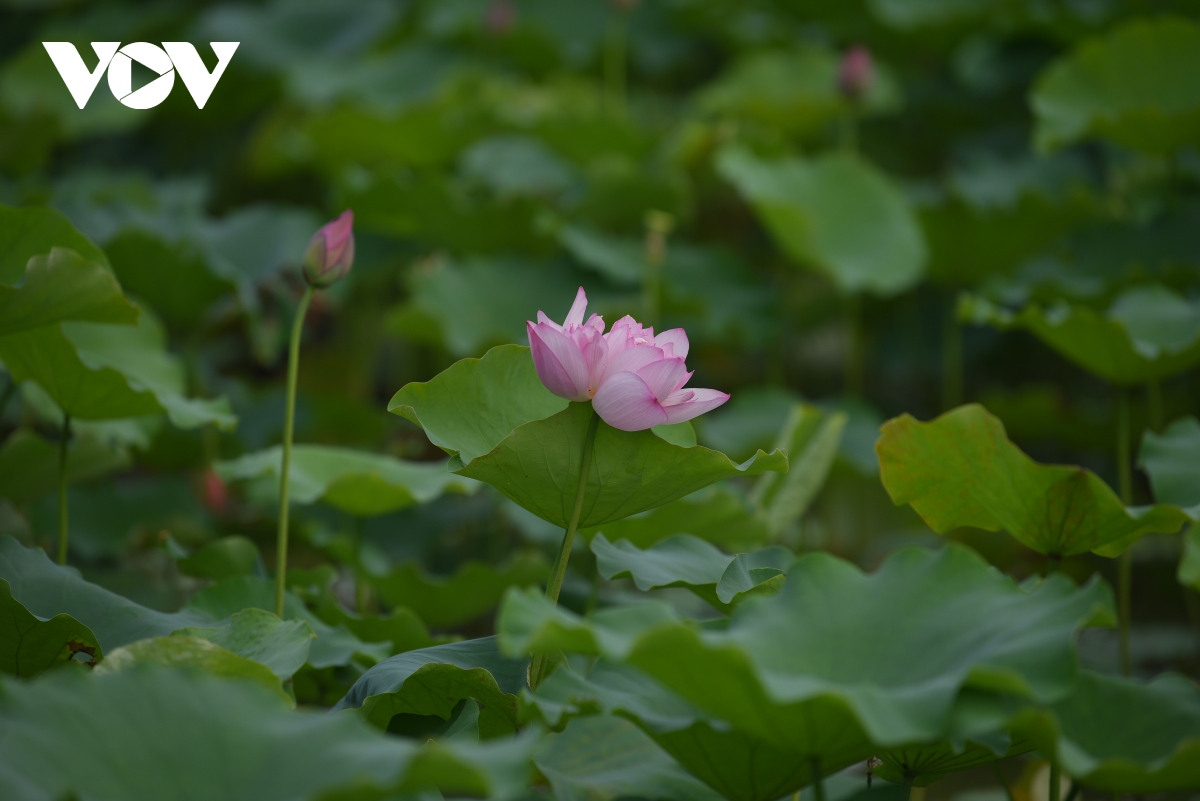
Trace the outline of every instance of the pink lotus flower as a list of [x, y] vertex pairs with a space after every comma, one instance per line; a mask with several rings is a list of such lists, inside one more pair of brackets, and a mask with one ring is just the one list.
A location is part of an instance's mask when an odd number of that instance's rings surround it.
[[853, 46], [845, 52], [839, 64], [837, 77], [839, 91], [850, 100], [859, 100], [870, 88], [874, 78], [874, 65], [870, 51], [862, 46]]
[[538, 311], [538, 323], [527, 322], [527, 330], [534, 363], [541, 382], [555, 395], [577, 402], [592, 401], [596, 413], [608, 424], [624, 431], [638, 431], [658, 425], [687, 421], [723, 404], [730, 395], [711, 389], [683, 389], [692, 374], [685, 366], [689, 345], [684, 329], [673, 329], [657, 334], [626, 315], [605, 335], [603, 318], [594, 314], [584, 322], [587, 300], [582, 286], [562, 326]]
[[321, 227], [311, 239], [305, 253], [303, 270], [305, 281], [314, 288], [326, 288], [344, 277], [352, 267], [355, 251], [355, 243], [353, 233], [354, 216], [352, 210], [346, 210], [336, 219]]

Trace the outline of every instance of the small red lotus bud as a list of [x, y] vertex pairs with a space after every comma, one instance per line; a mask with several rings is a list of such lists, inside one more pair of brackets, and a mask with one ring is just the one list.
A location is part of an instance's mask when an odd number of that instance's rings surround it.
[[496, 0], [487, 7], [485, 14], [485, 25], [488, 32], [494, 35], [504, 35], [514, 26], [517, 16], [517, 9], [514, 3], [507, 0]]
[[303, 272], [306, 283], [315, 288], [325, 288], [335, 283], [347, 274], [352, 267], [355, 250], [353, 231], [353, 212], [347, 209], [337, 218], [319, 229], [311, 239], [305, 254]]
[[204, 502], [209, 509], [218, 515], [224, 513], [228, 504], [228, 491], [226, 483], [217, 473], [210, 468], [203, 475], [203, 488]]
[[873, 60], [869, 50], [862, 46], [854, 46], [844, 53], [839, 65], [837, 78], [839, 91], [850, 100], [857, 100], [869, 90], [874, 79], [874, 69]]

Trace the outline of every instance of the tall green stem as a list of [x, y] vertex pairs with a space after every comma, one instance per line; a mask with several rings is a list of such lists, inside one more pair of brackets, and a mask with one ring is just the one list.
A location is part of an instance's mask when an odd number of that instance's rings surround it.
[[[1119, 557], [1118, 586], [1119, 645], [1121, 667], [1124, 675], [1131, 675], [1130, 635], [1132, 598], [1132, 545]], [[1128, 389], [1121, 388], [1118, 395], [1117, 424], [1117, 441], [1116, 445], [1120, 498], [1126, 506], [1132, 504], [1132, 474], [1130, 444], [1130, 403]]]
[[862, 397], [865, 389], [865, 337], [862, 306], [862, 300], [859, 294], [855, 293], [847, 297], [846, 316], [848, 346], [845, 368], [845, 386], [847, 395], [854, 397]]
[[1150, 429], [1156, 433], [1161, 433], [1163, 426], [1164, 418], [1162, 392], [1161, 383], [1157, 380], [1152, 380], [1146, 384], [1148, 421]]
[[964, 371], [963, 356], [963, 332], [953, 308], [946, 320], [942, 341], [943, 371], [942, 402], [943, 410], [949, 410], [961, 405], [963, 398]]
[[826, 796], [823, 784], [823, 780], [820, 769], [820, 760], [813, 757], [812, 762], [813, 779], [814, 779], [813, 787], [814, 801], [825, 801]]
[[289, 346], [285, 416], [280, 474], [280, 504], [278, 520], [276, 573], [275, 614], [283, 618], [287, 564], [290, 462], [293, 437], [299, 354], [304, 318], [313, 293], [313, 288], [308, 286], [299, 302], [293, 324]]
[[1060, 801], [1061, 791], [1061, 777], [1059, 765], [1056, 761], [1052, 761], [1050, 765], [1049, 784], [1049, 801]]
[[69, 527], [68, 506], [68, 451], [71, 432], [71, 420], [70, 415], [64, 413], [59, 450], [59, 534], [57, 552], [57, 563], [63, 565], [67, 564]]
[[[572, 512], [545, 594], [552, 603], [557, 604], [582, 510], [593, 455], [595, 439], [600, 420], [589, 403], [590, 419], [580, 458], [579, 482]], [[535, 691], [543, 679], [546, 666], [546, 655], [538, 652], [532, 660], [529, 673], [530, 688]]]

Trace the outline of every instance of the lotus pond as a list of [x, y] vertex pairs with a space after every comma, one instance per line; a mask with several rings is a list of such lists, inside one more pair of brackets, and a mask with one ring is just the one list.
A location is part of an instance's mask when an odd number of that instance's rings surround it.
[[[643, 0], [219, 0], [209, 3], [0, 0], [0, 799], [7, 801], [617, 801], [1051, 801], [1200, 798], [1200, 39], [1200, 14], [1184, 0]], [[156, 106], [139, 92], [175, 84]]]

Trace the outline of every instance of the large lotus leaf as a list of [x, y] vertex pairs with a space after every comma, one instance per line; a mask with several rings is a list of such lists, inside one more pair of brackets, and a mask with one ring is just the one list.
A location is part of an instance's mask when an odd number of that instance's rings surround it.
[[1086, 787], [1119, 795], [1139, 795], [1174, 790], [1193, 790], [1200, 785], [1200, 688], [1184, 677], [1172, 674], [1163, 675], [1148, 683], [1083, 671], [1072, 694], [1053, 706], [1053, 718], [1057, 721], [1050, 750], [1055, 751], [1065, 773]]
[[56, 247], [48, 253], [30, 258], [21, 282], [15, 287], [0, 285], [0, 337], [69, 320], [116, 324], [134, 324], [138, 317], [138, 309], [126, 297], [111, 271], [100, 264], [88, 261], [72, 250]]
[[1122, 294], [1107, 313], [1061, 303], [1045, 308], [1032, 304], [1014, 313], [979, 297], [967, 296], [960, 301], [958, 313], [961, 320], [1004, 330], [1027, 330], [1068, 359], [1097, 376], [1115, 384], [1139, 384], [1162, 379], [1187, 370], [1200, 362], [1200, 307], [1160, 285], [1133, 288]]
[[41, 549], [24, 547], [11, 537], [0, 537], [0, 578], [10, 582], [13, 597], [33, 615], [46, 619], [62, 614], [69, 615], [91, 630], [105, 652], [138, 640], [165, 635], [183, 627], [210, 625], [214, 619], [200, 611], [188, 609], [175, 613], [166, 613], [150, 609], [84, 580], [75, 569], [54, 564]]
[[[675, 695], [637, 669], [600, 660], [588, 675], [561, 668], [540, 685], [536, 694], [523, 694], [523, 714], [557, 728], [579, 715], [618, 715], [632, 721], [688, 771], [731, 801], [775, 801], [811, 783], [827, 770], [787, 749], [780, 748], [715, 719]], [[855, 728], [853, 736], [830, 737], [823, 759], [830, 765], [840, 766], [865, 759], [871, 751]]]
[[531, 743], [520, 739], [499, 745], [440, 743], [423, 747], [403, 738], [387, 737], [351, 716], [290, 711], [275, 694], [251, 683], [222, 680], [195, 672], [143, 666], [96, 677], [66, 670], [29, 684], [7, 684], [0, 705], [0, 794], [11, 801], [50, 801], [71, 796], [102, 801], [291, 801], [324, 797], [341, 788], [380, 798], [397, 793], [439, 789], [448, 794], [512, 798], [524, 792]]
[[1085, 137], [1100, 136], [1137, 150], [1162, 153], [1200, 141], [1200, 88], [1191, 78], [1200, 68], [1200, 27], [1188, 19], [1166, 18], [1134, 20], [1102, 36], [1085, 40], [1071, 52], [1054, 63], [1039, 77], [1030, 98], [1036, 117], [1035, 143], [1044, 150], [1067, 145]]
[[[758, 453], [739, 466], [719, 452], [700, 447], [682, 447], [670, 443], [652, 431], [624, 432], [600, 422], [595, 438], [594, 451], [579, 526], [598, 526], [668, 503], [724, 479], [740, 475], [753, 476], [768, 471], [785, 472], [788, 458], [780, 451]], [[501, 493], [554, 525], [566, 527], [574, 506], [579, 481], [580, 453], [593, 412], [586, 403], [574, 403], [555, 416], [518, 427], [491, 452], [461, 467], [456, 473], [490, 483]]]
[[601, 530], [613, 541], [627, 540], [636, 547], [647, 548], [675, 534], [689, 534], [729, 550], [749, 549], [762, 544], [770, 538], [770, 532], [765, 521], [744, 498], [722, 485], [716, 486], [639, 514], [606, 523], [601, 527], [580, 531], [583, 536], [592, 537]]
[[282, 681], [290, 678], [307, 662], [312, 642], [316, 635], [307, 623], [298, 619], [282, 620], [266, 610], [251, 608], [233, 614], [221, 627], [191, 627], [175, 631], [173, 636], [201, 638], [233, 653], [261, 664]]
[[374, 724], [385, 729], [394, 716], [405, 714], [450, 718], [460, 700], [473, 699], [479, 706], [479, 733], [484, 738], [513, 733], [518, 721], [517, 693], [525, 686], [528, 659], [507, 659], [498, 652], [494, 636], [411, 651], [394, 656], [372, 667], [357, 680], [335, 709], [361, 709], [363, 715]]
[[566, 401], [551, 394], [539, 380], [528, 348], [514, 345], [492, 348], [481, 359], [462, 359], [428, 382], [408, 384], [398, 391], [389, 403], [388, 410], [409, 420], [422, 428], [431, 442], [465, 465], [490, 452], [516, 428], [526, 423], [550, 417], [568, 406]]
[[261, 558], [257, 547], [253, 541], [240, 535], [224, 536], [206, 544], [193, 553], [179, 558], [176, 564], [180, 573], [188, 576], [218, 581], [228, 578], [254, 574], [262, 575], [263, 571]]
[[[564, 402], [549, 393], [539, 382], [527, 347], [503, 346], [491, 350], [483, 358], [460, 361], [428, 383], [407, 385], [394, 396], [388, 408], [422, 426], [432, 442], [451, 454], [451, 467], [455, 473], [489, 483], [510, 499], [556, 526], [566, 527], [578, 490], [580, 453], [593, 412], [589, 404], [573, 403], [563, 409]], [[600, 422], [579, 527], [596, 526], [665, 504], [725, 478], [786, 470], [787, 460], [783, 453], [757, 454], [738, 466], [721, 453], [703, 448], [677, 446], [651, 431], [623, 432]]]
[[578, 262], [593, 269], [614, 283], [637, 286], [641, 285], [646, 271], [646, 247], [644, 242], [634, 238], [619, 238], [577, 225], [564, 225], [558, 232], [558, 241]]
[[686, 587], [721, 611], [728, 612], [735, 606], [754, 594], [769, 594], [782, 585], [784, 572], [795, 557], [783, 548], [771, 548], [749, 554], [729, 556], [703, 540], [689, 535], [678, 535], [664, 540], [645, 550], [638, 548], [624, 539], [612, 543], [601, 533], [592, 539], [590, 546], [596, 557], [598, 573], [606, 579], [631, 578], [638, 589], [644, 591], [666, 587]]
[[[372, 664], [390, 655], [390, 643], [368, 643], [361, 640], [344, 627], [328, 625], [311, 612], [298, 597], [289, 592], [285, 594], [284, 617], [286, 621], [299, 620], [307, 624], [316, 637], [310, 644], [308, 662], [315, 668], [348, 665], [359, 656]], [[204, 615], [207, 620], [187, 625], [198, 627], [211, 626], [211, 621], [221, 621], [247, 609], [274, 610], [274, 582], [270, 579], [246, 576], [225, 580], [204, 589], [193, 597], [184, 611]]]
[[722, 175], [733, 183], [754, 208], [783, 251], [798, 262], [825, 272], [844, 293], [867, 291], [886, 297], [915, 285], [924, 271], [927, 253], [919, 221], [901, 192], [879, 171], [863, 159], [847, 153], [834, 153], [806, 160], [762, 161], [745, 150], [722, 151], [716, 164]]
[[648, 801], [714, 801], [722, 797], [690, 775], [633, 724], [619, 717], [598, 716], [573, 720], [563, 733], [549, 736], [535, 755], [534, 763], [549, 782], [557, 801], [610, 801], [630, 797], [644, 798]]
[[695, 706], [766, 743], [821, 762], [822, 770], [838, 770], [827, 750], [835, 744], [849, 754], [856, 736], [881, 748], [936, 741], [949, 733], [952, 709], [960, 690], [970, 687], [1048, 702], [1066, 696], [1076, 675], [1075, 632], [1098, 617], [1111, 623], [1111, 596], [1097, 580], [1079, 590], [1066, 578], [1053, 576], [1032, 588], [1023, 588], [965, 548], [954, 546], [936, 552], [910, 548], [895, 553], [872, 575], [822, 552], [799, 557], [781, 593], [738, 606], [724, 630], [707, 630], [656, 604], [604, 610], [584, 620], [525, 591], [511, 591], [500, 611], [497, 627], [502, 649], [514, 654], [556, 649], [596, 654], [637, 667]]
[[1146, 533], [1176, 533], [1188, 518], [1176, 507], [1166, 506], [1127, 508], [1097, 475], [1079, 466], [1039, 465], [1008, 440], [1003, 424], [979, 405], [971, 403], [923, 424], [906, 414], [885, 423], [877, 446], [883, 483], [895, 504], [910, 504], [936, 532], [945, 533], [963, 526], [1006, 532], [1030, 548], [1049, 555], [1060, 557], [1092, 551], [1109, 557], [1119, 554]]
[[[339, 447], [316, 445], [297, 445], [293, 447], [289, 476], [289, 497], [298, 503], [307, 504], [323, 501], [352, 515], [363, 517], [383, 515], [416, 504], [425, 503], [447, 492], [472, 493], [478, 485], [450, 474], [444, 462], [412, 462], [385, 455]], [[231, 460], [217, 463], [214, 468], [227, 481], [245, 480], [268, 476], [277, 484], [281, 461], [281, 448], [275, 446]]]
[[68, 614], [58, 614], [48, 618], [36, 616], [13, 598], [8, 579], [0, 579], [0, 672], [24, 678], [36, 676], [53, 666], [71, 660], [76, 653], [84, 652], [94, 660], [102, 655], [98, 640], [89, 628]]
[[292, 700], [283, 689], [280, 679], [265, 665], [226, 649], [205, 638], [192, 636], [169, 636], [140, 640], [110, 651], [96, 669], [101, 674], [131, 669], [136, 665], [155, 665], [167, 667], [185, 667], [199, 670], [220, 678], [252, 681], [278, 694], [285, 704], [293, 704]]
[[785, 451], [789, 458], [789, 470], [783, 475], [768, 473], [758, 479], [752, 497], [773, 534], [777, 535], [788, 526], [801, 518], [823, 485], [838, 454], [843, 432], [849, 419], [846, 412], [827, 412], [817, 407], [798, 403], [793, 409], [779, 436], [776, 447]]
[[[21, 506], [49, 492], [58, 486], [60, 453], [58, 444], [49, 442], [30, 429], [18, 427], [0, 447], [0, 495]], [[125, 449], [116, 449], [94, 436], [79, 434], [73, 438], [67, 457], [67, 476], [69, 484], [80, 483], [95, 479], [129, 466], [132, 458]]]
[[1194, 520], [1200, 520], [1200, 422], [1193, 416], [1173, 421], [1161, 435], [1148, 430], [1144, 435], [1139, 454], [1139, 461], [1149, 478], [1155, 499], [1159, 502], [1179, 506]]
[[426, 623], [412, 610], [405, 608], [394, 608], [386, 614], [363, 616], [353, 615], [344, 610], [336, 600], [330, 597], [318, 604], [314, 611], [321, 620], [333, 627], [343, 627], [365, 643], [383, 643], [389, 646], [388, 655], [424, 648], [443, 642], [445, 638], [431, 636]]
[[28, 263], [33, 257], [51, 253], [54, 248], [64, 248], [75, 252], [85, 261], [109, 268], [109, 263], [104, 253], [86, 237], [73, 227], [66, 217], [53, 209], [42, 207], [25, 207], [17, 208], [0, 205], [0, 285], [12, 286], [19, 283], [27, 273]]
[[64, 412], [80, 419], [108, 419], [148, 415], [165, 412], [176, 426], [187, 428], [213, 423], [228, 429], [237, 423], [225, 398], [209, 400], [186, 397], [184, 367], [165, 350], [166, 337], [161, 325], [143, 310], [136, 326], [78, 322], [43, 327], [0, 338], [0, 355], [16, 381], [32, 380], [45, 390]]
[[800, 45], [780, 50], [754, 51], [699, 93], [698, 103], [704, 111], [724, 117], [748, 118], [776, 129], [781, 129], [801, 135], [811, 135], [853, 113], [879, 114], [895, 110], [900, 103], [899, 88], [889, 71], [878, 68], [869, 89], [854, 106], [837, 88], [838, 54], [831, 49]]

